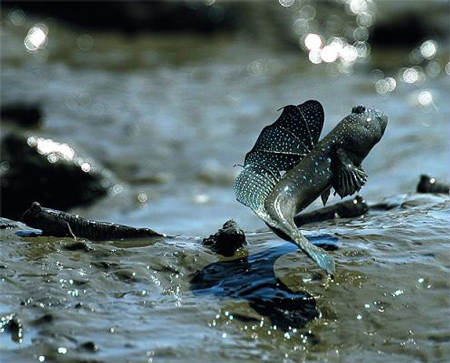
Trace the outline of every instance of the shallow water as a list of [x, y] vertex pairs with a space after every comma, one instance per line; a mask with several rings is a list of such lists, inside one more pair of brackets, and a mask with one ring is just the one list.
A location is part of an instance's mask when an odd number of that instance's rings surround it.
[[[131, 242], [87, 243], [89, 250], [67, 250], [74, 240], [43, 237], [19, 239], [10, 228], [1, 232], [2, 315], [15, 313], [23, 327], [23, 342], [13, 342], [9, 334], [1, 334], [2, 355], [6, 361], [36, 361], [40, 355], [52, 361], [81, 361], [89, 359], [104, 361], [143, 361], [151, 357], [155, 361], [206, 361], [210, 360], [289, 361], [309, 360], [322, 361], [394, 360], [399, 362], [422, 361], [445, 361], [449, 355], [449, 260], [448, 246], [450, 198], [444, 196], [411, 195], [403, 197], [402, 206], [383, 212], [370, 212], [367, 216], [351, 220], [340, 220], [306, 226], [306, 236], [330, 234], [337, 240], [338, 249], [331, 252], [336, 260], [337, 273], [334, 280], [327, 279], [308, 258], [289, 243], [281, 241], [269, 232], [248, 235], [249, 247], [232, 258], [221, 258], [200, 246], [198, 240], [180, 238], [156, 242]], [[316, 308], [310, 307], [301, 315], [308, 325], [271, 315], [272, 303], [268, 298], [279, 289], [273, 283], [275, 276], [293, 294], [305, 294], [314, 297]], [[203, 280], [218, 259], [230, 265], [221, 270], [230, 277], [209, 275], [209, 280]], [[98, 350], [92, 352], [81, 347], [85, 342], [93, 342]], [[258, 294], [262, 299], [257, 307], [253, 298]], [[210, 286], [218, 285], [209, 292], [205, 281]], [[219, 293], [224, 287], [230, 294]]]
[[[27, 53], [21, 44], [28, 28], [13, 27], [6, 22], [2, 30], [2, 102], [39, 100], [45, 111], [44, 128], [27, 133], [70, 143], [113, 172], [121, 180], [109, 197], [90, 207], [73, 209], [85, 217], [150, 228], [180, 237], [159, 241], [87, 243], [88, 251], [66, 249], [74, 240], [47, 237], [29, 238], [14, 235], [18, 228], [0, 230], [1, 317], [15, 313], [23, 328], [23, 339], [8, 331], [0, 335], [2, 360], [9, 361], [91, 361], [236, 361], [449, 361], [450, 355], [449, 281], [450, 255], [448, 247], [449, 196], [403, 194], [414, 191], [421, 173], [428, 173], [446, 182], [449, 174], [448, 128], [450, 116], [448, 75], [444, 72], [419, 84], [398, 83], [396, 91], [382, 97], [375, 90], [371, 72], [375, 64], [360, 65], [353, 74], [330, 76], [326, 67], [313, 67], [297, 54], [225, 38], [162, 38], [142, 36], [132, 39], [94, 33], [96, 47], [85, 53], [75, 47], [79, 33], [51, 23], [47, 59]], [[338, 239], [338, 249], [332, 252], [338, 269], [334, 280], [327, 280], [306, 256], [268, 231], [255, 232], [265, 226], [249, 209], [236, 203], [231, 185], [246, 152], [251, 148], [263, 126], [276, 120], [278, 107], [315, 98], [323, 103], [326, 115], [324, 135], [357, 104], [380, 109], [390, 117], [386, 134], [363, 163], [370, 179], [361, 194], [371, 203], [385, 197], [399, 207], [352, 220], [338, 220], [301, 227], [308, 236], [328, 235]], [[207, 267], [225, 259], [200, 246], [201, 238], [181, 236], [208, 236], [232, 217], [247, 231], [248, 247], [230, 260], [258, 257], [253, 276], [269, 270], [290, 292], [314, 297], [319, 318], [290, 329], [271, 321], [266, 309], [254, 309], [244, 297], [199, 292], [191, 280]], [[418, 101], [418, 94], [424, 90], [433, 95], [433, 103], [424, 107]], [[230, 285], [239, 289], [236, 278]], [[1, 125], [6, 132], [14, 127]]]

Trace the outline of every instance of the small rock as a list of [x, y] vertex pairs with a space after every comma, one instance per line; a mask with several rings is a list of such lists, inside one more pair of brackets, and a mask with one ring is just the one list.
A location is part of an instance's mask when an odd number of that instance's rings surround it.
[[90, 341], [80, 344], [78, 348], [92, 353], [97, 352], [99, 349], [97, 345], [93, 342], [91, 341]]
[[224, 224], [222, 228], [217, 231], [214, 235], [211, 235], [203, 240], [203, 245], [208, 246], [215, 252], [223, 255], [228, 257], [233, 255], [239, 248], [243, 247], [246, 243], [245, 235], [243, 231], [235, 221], [229, 220]]
[[450, 190], [450, 186], [447, 184], [441, 183], [439, 182], [433, 177], [423, 174], [417, 186], [417, 192], [420, 193], [442, 193], [449, 194]]
[[84, 242], [78, 241], [80, 242], [76, 242], [65, 245], [64, 248], [65, 250], [74, 251], [79, 251], [88, 252], [92, 249]]
[[52, 322], [53, 322], [54, 318], [52, 314], [48, 313], [41, 317], [35, 320], [34, 320], [33, 324], [37, 325], [48, 324]]

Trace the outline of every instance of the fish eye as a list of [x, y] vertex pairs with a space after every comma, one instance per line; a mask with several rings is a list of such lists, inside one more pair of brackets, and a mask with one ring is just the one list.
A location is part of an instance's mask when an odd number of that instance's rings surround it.
[[356, 106], [352, 108], [352, 113], [360, 114], [364, 113], [366, 109], [365, 106], [359, 105], [360, 106]]

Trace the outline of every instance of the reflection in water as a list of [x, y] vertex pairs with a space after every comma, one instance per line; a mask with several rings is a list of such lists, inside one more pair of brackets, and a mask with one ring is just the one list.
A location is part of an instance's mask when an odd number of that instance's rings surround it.
[[[269, 249], [251, 256], [235, 260], [212, 263], [196, 273], [191, 282], [191, 289], [196, 294], [210, 294], [221, 297], [228, 297], [247, 300], [250, 306], [260, 314], [269, 317], [272, 323], [282, 330], [287, 331], [291, 328], [302, 328], [310, 321], [320, 316], [314, 298], [306, 292], [295, 292], [290, 289], [275, 275], [273, 267], [275, 261], [282, 255], [298, 250], [297, 246], [291, 243], [286, 243], [280, 246]], [[337, 238], [326, 235], [307, 238], [313, 243], [327, 249], [337, 249]]]

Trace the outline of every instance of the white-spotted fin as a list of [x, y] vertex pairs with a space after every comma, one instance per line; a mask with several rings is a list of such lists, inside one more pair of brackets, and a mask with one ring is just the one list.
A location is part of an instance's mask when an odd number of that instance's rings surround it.
[[235, 193], [238, 201], [243, 204], [249, 207], [259, 215], [264, 209], [264, 202], [280, 178], [280, 174], [277, 168], [270, 162], [247, 165], [241, 173], [237, 177], [235, 181]]
[[314, 100], [311, 100], [297, 106], [291, 105], [284, 107], [282, 113], [275, 123], [265, 127], [262, 131], [251, 151], [246, 154], [244, 165], [265, 162], [270, 162], [281, 171], [288, 170], [300, 161], [305, 155], [311, 151], [314, 145], [318, 140], [323, 127], [324, 117], [324, 113], [323, 108], [319, 102]]
[[310, 100], [298, 106], [291, 105], [284, 107], [282, 113], [277, 121], [263, 129], [251, 151], [246, 154], [243, 171], [238, 175], [235, 181], [235, 193], [238, 201], [249, 207], [262, 218], [267, 215], [264, 209], [264, 202], [280, 178], [282, 171], [287, 171], [303, 159], [305, 155], [310, 152], [320, 136], [324, 120], [324, 113], [322, 105], [318, 101]]

